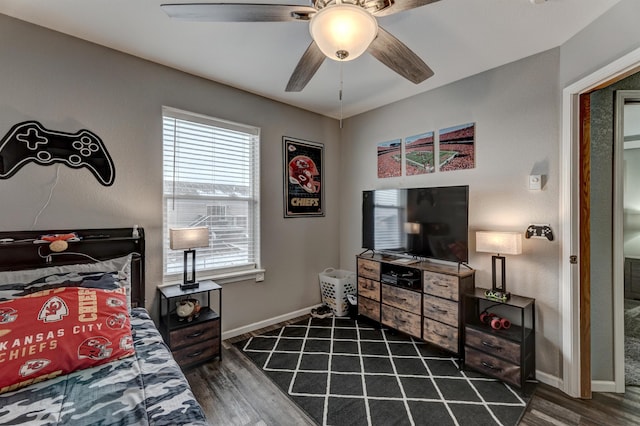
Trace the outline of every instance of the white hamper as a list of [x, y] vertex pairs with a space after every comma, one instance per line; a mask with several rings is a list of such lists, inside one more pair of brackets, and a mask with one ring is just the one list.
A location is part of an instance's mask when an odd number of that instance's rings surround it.
[[322, 302], [330, 307], [336, 316], [344, 316], [348, 315], [348, 305], [347, 294], [355, 294], [357, 278], [354, 272], [342, 270], [337, 270], [333, 268], [328, 268], [319, 274], [320, 288], [321, 290]]

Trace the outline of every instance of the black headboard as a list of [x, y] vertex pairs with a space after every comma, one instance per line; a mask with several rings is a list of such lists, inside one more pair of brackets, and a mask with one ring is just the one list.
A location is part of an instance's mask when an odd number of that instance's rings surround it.
[[[99, 260], [104, 260], [124, 256], [133, 252], [131, 277], [132, 291], [131, 298], [132, 306], [145, 306], [144, 253], [145, 249], [144, 228], [138, 228], [138, 237], [132, 237], [133, 228], [101, 228], [99, 229], [60, 230], [16, 231], [0, 232], [0, 271], [34, 269], [50, 266], [94, 262], [89, 257]], [[68, 243], [69, 247], [61, 254], [50, 255], [49, 245], [45, 243], [34, 243], [33, 241], [44, 235], [68, 234], [74, 232], [80, 237], [80, 241]], [[1, 242], [5, 239], [11, 239], [13, 242]]]

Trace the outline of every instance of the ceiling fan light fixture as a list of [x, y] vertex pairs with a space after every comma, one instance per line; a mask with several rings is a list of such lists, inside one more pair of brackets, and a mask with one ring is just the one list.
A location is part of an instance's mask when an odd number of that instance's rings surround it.
[[337, 3], [326, 7], [322, 9], [312, 17], [309, 27], [311, 35], [318, 47], [327, 57], [337, 61], [349, 61], [355, 59], [364, 53], [377, 35], [378, 25], [375, 17], [361, 7], [350, 4]]

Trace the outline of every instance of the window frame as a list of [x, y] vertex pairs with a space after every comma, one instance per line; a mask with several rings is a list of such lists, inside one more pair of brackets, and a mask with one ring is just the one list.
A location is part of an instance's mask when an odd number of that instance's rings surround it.
[[[210, 195], [196, 196], [175, 193], [175, 186], [166, 189], [165, 171], [166, 156], [165, 145], [165, 118], [170, 118], [231, 131], [245, 133], [253, 137], [255, 146], [250, 147], [254, 157], [250, 159], [251, 191], [252, 196], [248, 200], [242, 197], [241, 201], [247, 201], [251, 223], [248, 227], [253, 230], [252, 236], [253, 250], [253, 261], [245, 264], [197, 270], [197, 280], [212, 279], [219, 283], [238, 281], [249, 279], [253, 277], [258, 281], [263, 281], [265, 271], [261, 267], [261, 259], [260, 198], [260, 127], [243, 124], [169, 107], [162, 106], [162, 139], [163, 143], [162, 158], [162, 176], [163, 181], [162, 190], [163, 215], [162, 264], [163, 284], [169, 284], [181, 282], [183, 274], [181, 269], [179, 273], [167, 273], [167, 257], [169, 252], [175, 252], [169, 248], [169, 229], [179, 225], [168, 223], [168, 207], [170, 202], [177, 199], [199, 201], [221, 199]], [[171, 185], [176, 181], [172, 178], [168, 181]], [[227, 197], [226, 200], [234, 200]]]

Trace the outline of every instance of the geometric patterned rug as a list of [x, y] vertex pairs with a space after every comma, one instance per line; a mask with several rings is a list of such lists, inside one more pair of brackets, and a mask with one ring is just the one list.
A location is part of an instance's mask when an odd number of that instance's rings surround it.
[[527, 393], [473, 371], [460, 371], [458, 359], [430, 345], [402, 334], [374, 327], [369, 323], [346, 318], [333, 317], [324, 319], [310, 318], [234, 344], [248, 357], [286, 394], [320, 425], [505, 425], [516, 425], [524, 413], [535, 385], [526, 389]]

